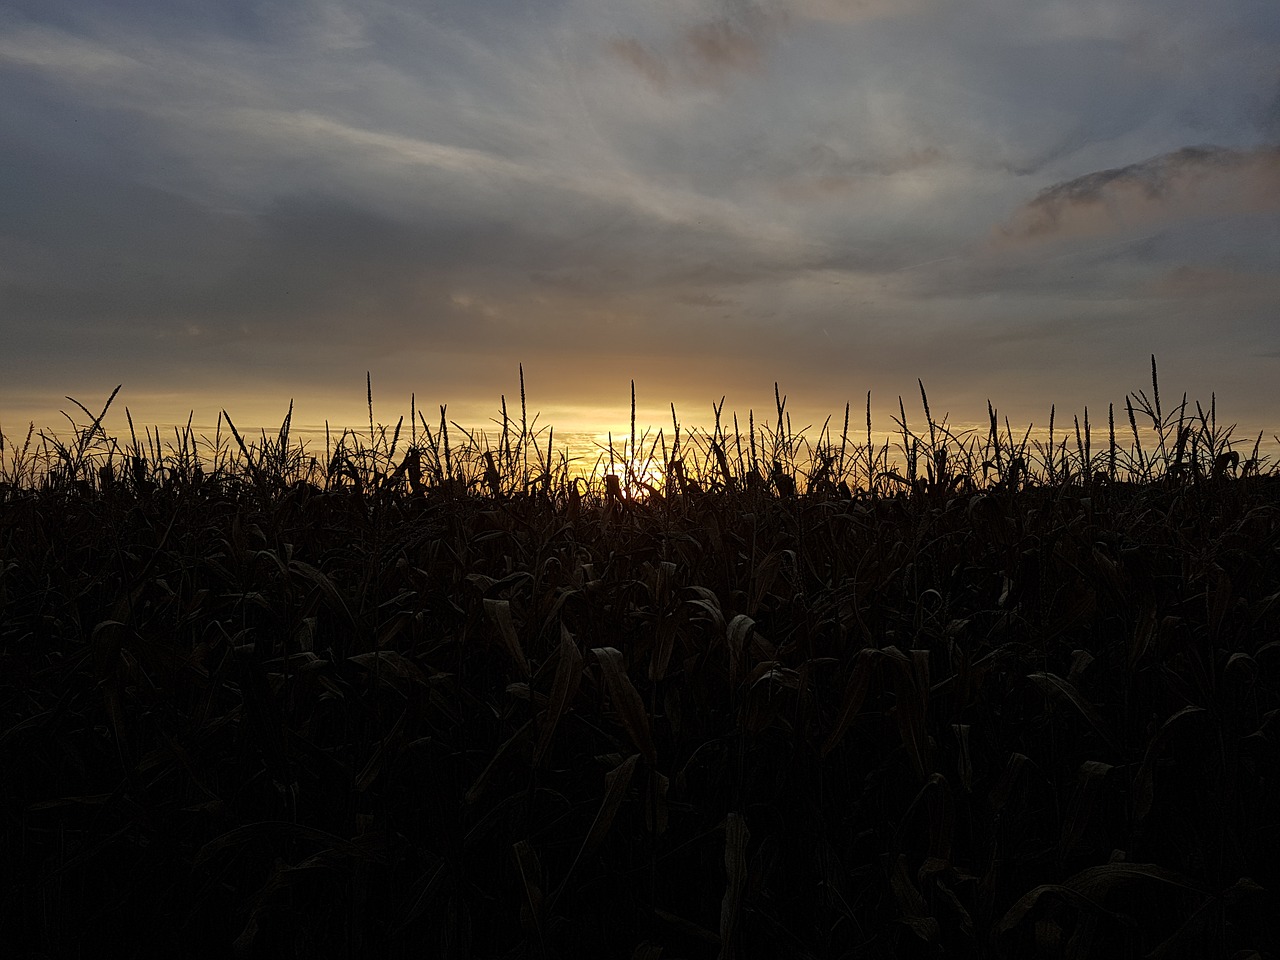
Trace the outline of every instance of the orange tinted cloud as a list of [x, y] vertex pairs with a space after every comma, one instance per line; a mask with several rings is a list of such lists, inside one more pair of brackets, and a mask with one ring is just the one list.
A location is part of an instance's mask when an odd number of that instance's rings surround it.
[[999, 241], [1019, 243], [1063, 237], [1111, 233], [1129, 228], [1183, 218], [1280, 209], [1280, 148], [1271, 147], [1242, 151], [1211, 147], [1189, 147], [1124, 167], [1099, 171], [1050, 186], [1016, 211], [1008, 221], [996, 229]]

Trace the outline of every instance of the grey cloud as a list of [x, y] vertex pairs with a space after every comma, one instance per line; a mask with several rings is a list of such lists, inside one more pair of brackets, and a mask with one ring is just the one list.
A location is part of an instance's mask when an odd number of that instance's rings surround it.
[[[1139, 218], [1129, 209], [1127, 222], [1120, 218], [1107, 194], [1107, 180], [1098, 185], [1104, 200], [1085, 200], [1086, 220], [1073, 213], [1062, 214], [1057, 232], [1013, 239], [1001, 227], [986, 242], [978, 241], [958, 250], [954, 257], [899, 274], [894, 285], [901, 296], [935, 302], [956, 299], [990, 303], [1011, 297], [1029, 298], [1045, 305], [1110, 301], [1127, 304], [1139, 314], [1148, 308], [1136, 306], [1154, 296], [1189, 301], [1224, 292], [1223, 288], [1208, 289], [1207, 277], [1272, 275], [1280, 247], [1280, 226], [1274, 212], [1226, 210], [1205, 214], [1197, 208], [1175, 202], [1172, 216], [1168, 211]], [[1265, 301], [1266, 283], [1240, 281], [1259, 305]], [[1175, 283], [1168, 278], [1176, 272], [1185, 282]], [[1080, 184], [1083, 196], [1094, 196]]]
[[607, 42], [607, 47], [610, 52], [648, 80], [657, 89], [664, 92], [669, 88], [673, 80], [672, 72], [663, 59], [652, 51], [638, 39], [630, 37], [614, 37]]
[[788, 20], [784, 7], [768, 8], [751, 4], [738, 4], [729, 12], [679, 27], [652, 43], [647, 43], [633, 36], [615, 36], [607, 41], [606, 48], [611, 55], [641, 75], [662, 92], [668, 92], [673, 85], [717, 86], [736, 74], [753, 73], [762, 69], [779, 30]]
[[66, 176], [29, 165], [18, 174], [34, 188], [21, 207], [11, 198], [6, 223], [15, 236], [23, 236], [35, 268], [6, 278], [0, 296], [13, 340], [29, 351], [54, 351], [62, 340], [92, 335], [94, 327], [117, 331], [97, 346], [100, 359], [127, 367], [138, 353], [153, 357], [197, 346], [209, 361], [244, 362], [255, 344], [267, 353], [293, 348], [302, 367], [319, 369], [411, 341], [451, 349], [481, 349], [487, 344], [534, 353], [602, 351], [624, 356], [640, 338], [714, 339], [724, 320], [664, 306], [666, 296], [688, 308], [706, 308], [725, 284], [759, 282], [765, 262], [730, 236], [700, 234], [697, 227], [650, 220], [600, 202], [577, 209], [577, 232], [539, 212], [539, 206], [492, 208], [482, 217], [451, 202], [431, 207], [411, 206], [399, 218], [339, 197], [303, 193], [282, 197], [254, 215], [220, 211], [153, 188], [100, 178]]
[[1257, 120], [1257, 126], [1262, 133], [1272, 139], [1280, 141], [1280, 82], [1278, 82], [1274, 93], [1258, 113]]
[[786, 199], [800, 201], [819, 201], [874, 185], [877, 179], [941, 164], [946, 158], [944, 152], [936, 146], [925, 146], [900, 153], [892, 153], [882, 150], [851, 156], [842, 156], [839, 151], [827, 144], [813, 144], [785, 164], [791, 168], [780, 174], [775, 189]]
[[758, 68], [763, 60], [769, 36], [774, 26], [774, 18], [751, 10], [741, 19], [721, 18], [693, 25], [685, 31], [682, 39], [692, 59], [711, 71], [750, 71]]
[[1185, 301], [1224, 299], [1271, 304], [1280, 302], [1280, 277], [1262, 270], [1251, 270], [1196, 263], [1183, 263], [1164, 272], [1150, 283], [1149, 295], [1158, 298]]
[[269, 4], [254, 0], [224, 0], [213, 4], [190, 0], [116, 0], [107, 8], [71, 0], [13, 0], [6, 4], [9, 14], [67, 30], [127, 38], [141, 35], [170, 39], [205, 34], [263, 43], [303, 43], [321, 49], [336, 49], [362, 41], [358, 11], [363, 7], [341, 0], [274, 0]]
[[727, 298], [715, 296], [705, 293], [688, 293], [674, 296], [675, 301], [690, 306], [716, 308], [726, 308], [736, 306], [738, 301]]
[[1001, 237], [1016, 242], [1083, 233], [1096, 233], [1196, 213], [1243, 212], [1261, 205], [1268, 208], [1280, 207], [1280, 148], [1269, 147], [1243, 151], [1211, 146], [1188, 147], [1123, 167], [1098, 171], [1049, 186], [1020, 208], [999, 230]]
[[937, 0], [792, 0], [790, 7], [798, 16], [819, 21], [850, 22], [882, 18], [910, 16], [939, 5]]

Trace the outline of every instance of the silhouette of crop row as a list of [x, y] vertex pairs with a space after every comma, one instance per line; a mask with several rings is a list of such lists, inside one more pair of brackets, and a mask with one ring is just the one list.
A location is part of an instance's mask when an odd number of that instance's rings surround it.
[[1020, 438], [993, 415], [986, 436], [956, 434], [926, 408], [918, 435], [901, 407], [896, 448], [823, 428], [812, 443], [789, 428], [781, 395], [772, 428], [730, 426], [628, 439], [612, 471], [577, 472], [526, 419], [501, 418], [496, 441], [442, 423], [341, 435], [320, 461], [281, 430], [252, 444], [232, 426], [203, 447], [188, 432], [115, 442], [92, 414], [69, 443], [45, 437], [6, 452], [0, 510], [0, 737], [5, 855], [0, 936], [24, 955], [567, 957], [1262, 957], [1279, 940], [1280, 826], [1280, 481], [1257, 450], [1240, 459], [1213, 409], [1162, 411], [1154, 366], [1152, 392], [1127, 399], [1128, 443], [1118, 440], [1113, 416], [1099, 444], [1087, 416], [1066, 437]]

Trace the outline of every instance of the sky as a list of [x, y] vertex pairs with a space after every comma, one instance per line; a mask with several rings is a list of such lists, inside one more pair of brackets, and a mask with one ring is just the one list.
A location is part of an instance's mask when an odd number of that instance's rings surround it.
[[861, 410], [869, 390], [878, 419], [926, 385], [933, 410], [961, 423], [983, 420], [988, 399], [1020, 425], [1105, 406], [1150, 383], [1150, 355], [1157, 355], [1166, 407], [1185, 391], [1252, 433], [1280, 431], [1280, 4], [1269, 0], [461, 0], [5, 0], [0, 22], [0, 429], [57, 425], [68, 395], [95, 409], [122, 383], [118, 401], [143, 421], [212, 423], [222, 408], [242, 423], [278, 423], [293, 398], [296, 423], [361, 422], [371, 376], [377, 419], [391, 423], [410, 406], [476, 423], [517, 402], [522, 363], [530, 411], [569, 431], [625, 423], [634, 380], [641, 420], [705, 420], [711, 409], [772, 411], [775, 381], [800, 419]]

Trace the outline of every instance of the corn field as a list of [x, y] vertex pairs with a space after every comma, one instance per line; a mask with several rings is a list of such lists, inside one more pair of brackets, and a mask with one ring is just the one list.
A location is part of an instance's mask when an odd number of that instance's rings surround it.
[[0, 940], [18, 956], [630, 958], [1267, 958], [1280, 942], [1280, 478], [1258, 450], [1218, 425], [1216, 405], [1163, 408], [1153, 362], [1151, 393], [1136, 392], [1100, 426], [1083, 417], [1037, 441], [990, 414], [990, 430], [962, 435], [925, 409], [914, 428], [902, 404], [894, 444], [875, 443], [870, 424], [793, 434], [781, 396], [768, 425], [717, 417], [714, 429], [631, 436], [615, 468], [575, 473], [521, 410], [491, 439], [411, 413], [409, 428], [371, 424], [313, 453], [281, 431], [251, 439], [226, 420], [226, 435], [110, 438], [87, 408], [69, 441], [32, 433], [0, 443], [0, 754], [4, 816]]

